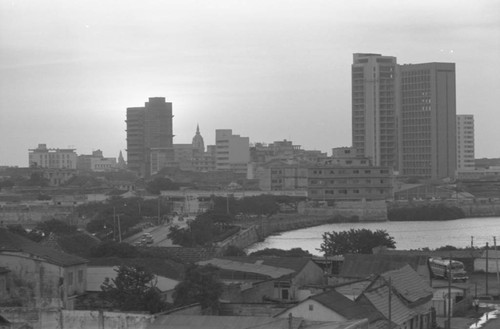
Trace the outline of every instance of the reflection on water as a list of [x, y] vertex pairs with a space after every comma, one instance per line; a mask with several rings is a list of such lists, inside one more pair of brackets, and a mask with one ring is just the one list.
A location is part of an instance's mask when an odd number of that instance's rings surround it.
[[482, 317], [475, 323], [470, 326], [469, 329], [474, 329], [481, 328], [490, 320], [495, 319], [500, 317], [500, 312], [499, 310], [496, 310], [492, 311], [484, 313]]

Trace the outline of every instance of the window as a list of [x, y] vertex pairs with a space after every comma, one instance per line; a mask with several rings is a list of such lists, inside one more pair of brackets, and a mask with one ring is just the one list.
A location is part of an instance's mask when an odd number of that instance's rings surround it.
[[314, 309], [314, 305], [313, 304], [309, 304], [309, 311], [313, 311]]
[[81, 283], [83, 282], [83, 270], [79, 270], [78, 273], [78, 282]]
[[287, 289], [282, 289], [281, 292], [282, 299], [287, 300], [289, 299], [289, 290]]
[[73, 272], [68, 272], [68, 285], [71, 285], [69, 286], [73, 285]]

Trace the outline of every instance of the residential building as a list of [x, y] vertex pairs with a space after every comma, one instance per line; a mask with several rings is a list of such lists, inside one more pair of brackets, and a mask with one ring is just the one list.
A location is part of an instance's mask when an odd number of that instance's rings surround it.
[[371, 306], [358, 304], [339, 293], [334, 290], [327, 290], [329, 291], [314, 295], [283, 311], [276, 316], [279, 318], [288, 318], [290, 313], [294, 317], [300, 317], [310, 321], [320, 321], [325, 322], [330, 321], [343, 323], [354, 320], [361, 320], [365, 319], [367, 323], [370, 323], [375, 326], [375, 323], [380, 323], [383, 318], [377, 310]]
[[216, 155], [215, 170], [230, 170], [239, 173], [247, 173], [247, 166], [250, 160], [249, 141], [249, 137], [242, 137], [239, 135], [233, 135], [231, 129], [216, 129]]
[[146, 178], [167, 166], [171, 166], [174, 162], [172, 119], [172, 103], [166, 103], [164, 97], [149, 98], [144, 107], [137, 107], [127, 108], [127, 157], [129, 169], [138, 173]]
[[356, 300], [357, 303], [373, 307], [388, 320], [390, 319], [394, 328], [417, 328], [428, 329], [433, 327], [432, 311], [431, 310], [433, 294], [432, 288], [408, 265], [398, 269], [389, 271], [377, 276], [365, 290]]
[[175, 286], [180, 283], [183, 273], [183, 267], [181, 264], [168, 260], [146, 259], [132, 258], [123, 259], [114, 257], [108, 258], [105, 257], [91, 260], [87, 266], [87, 292], [97, 294], [102, 291], [101, 286], [105, 279], [108, 278], [112, 280], [116, 278], [118, 270], [120, 266], [139, 266], [143, 267], [155, 276], [150, 283], [155, 285], [156, 289], [160, 292], [163, 300], [173, 304], [173, 294]]
[[474, 115], [457, 115], [456, 120], [457, 152], [457, 171], [469, 171], [475, 169], [475, 161], [474, 120]]
[[364, 165], [358, 166], [352, 165], [346, 166], [342, 166], [326, 163], [309, 166], [307, 175], [308, 183], [308, 196], [310, 200], [321, 200], [325, 201], [334, 200], [383, 200], [392, 198], [393, 177], [391, 168], [376, 166], [372, 167]]
[[451, 177], [455, 175], [457, 159], [456, 136], [456, 104], [455, 63], [425, 63], [423, 64], [408, 64], [399, 66], [400, 86], [399, 143], [400, 172], [402, 176], [438, 179]]
[[234, 291], [234, 294], [228, 293], [226, 299], [239, 302], [260, 302], [265, 297], [271, 300], [288, 301], [299, 300], [299, 292], [300, 288], [306, 285], [318, 285], [323, 283], [324, 279], [324, 274], [322, 269], [309, 258], [283, 257], [226, 257], [222, 258], [216, 258], [196, 263], [202, 265], [212, 264], [220, 269], [219, 275], [222, 281], [227, 285], [234, 285], [226, 290]]
[[396, 75], [397, 61], [395, 57], [378, 54], [362, 53], [355, 53], [353, 57], [352, 72], [352, 138], [353, 146], [361, 156], [370, 158], [375, 166], [389, 167], [395, 169], [397, 168], [397, 122], [396, 118], [397, 102], [397, 79]]
[[10, 292], [11, 296], [20, 298], [26, 306], [45, 307], [62, 307], [72, 310], [74, 298], [86, 291], [86, 266], [87, 260], [77, 256], [70, 255], [52, 248], [46, 247], [9, 231], [5, 228], [0, 227], [0, 264], [9, 270], [18, 287], [27, 289], [22, 291], [13, 288]]
[[76, 169], [77, 159], [77, 155], [75, 149], [69, 148], [65, 149], [53, 148], [48, 149], [46, 144], [38, 144], [37, 148], [29, 150], [29, 166], [33, 167], [55, 169]]

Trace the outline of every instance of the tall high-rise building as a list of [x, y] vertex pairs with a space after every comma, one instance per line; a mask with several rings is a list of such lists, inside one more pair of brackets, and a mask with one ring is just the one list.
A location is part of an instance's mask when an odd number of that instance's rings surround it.
[[400, 173], [404, 176], [410, 176], [437, 179], [449, 177], [454, 177], [456, 169], [456, 103], [455, 80], [455, 63], [424, 63], [401, 65], [399, 69], [400, 84], [399, 127], [400, 134], [399, 143]]
[[402, 175], [436, 179], [454, 176], [456, 168], [456, 121], [455, 63], [430, 63], [397, 65], [396, 57], [358, 53], [353, 55], [352, 74], [352, 142], [358, 156], [370, 159], [373, 165], [394, 168]]
[[474, 130], [474, 119], [473, 115], [457, 115], [457, 124], [456, 128], [457, 134], [457, 171], [471, 170], [475, 170], [475, 153]]
[[144, 107], [137, 107], [127, 108], [127, 161], [129, 169], [135, 171], [144, 177], [148, 177], [174, 162], [172, 118], [172, 103], [166, 103], [164, 97], [149, 98]]
[[371, 159], [373, 165], [393, 168], [397, 168], [397, 122], [396, 118], [397, 90], [396, 70], [397, 62], [395, 57], [372, 54], [357, 53], [353, 55], [352, 74], [352, 136], [353, 146], [359, 155]]

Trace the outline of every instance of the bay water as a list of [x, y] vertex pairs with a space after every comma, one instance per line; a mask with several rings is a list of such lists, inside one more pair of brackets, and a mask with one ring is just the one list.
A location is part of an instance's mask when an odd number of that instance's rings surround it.
[[396, 241], [396, 249], [400, 250], [421, 249], [425, 247], [435, 249], [447, 245], [463, 248], [468, 246], [483, 247], [488, 242], [491, 247], [494, 243], [494, 236], [498, 240], [496, 244], [500, 244], [500, 217], [488, 217], [486, 218], [471, 218], [442, 221], [398, 221], [342, 223], [329, 224], [285, 232], [267, 237], [264, 241], [255, 244], [246, 249], [247, 253], [267, 248], [289, 249], [294, 248], [301, 248], [308, 251], [314, 255], [322, 256], [322, 252], [318, 251], [323, 240], [322, 236], [324, 232], [343, 231], [354, 229], [385, 230]]

